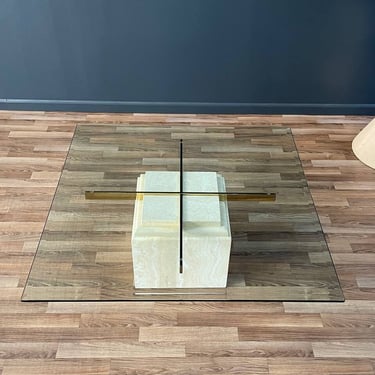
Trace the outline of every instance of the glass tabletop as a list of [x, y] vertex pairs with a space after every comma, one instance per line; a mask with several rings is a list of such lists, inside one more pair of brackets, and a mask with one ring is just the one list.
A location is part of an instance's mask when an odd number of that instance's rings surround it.
[[[308, 187], [290, 129], [277, 127], [261, 127], [149, 126], [121, 124], [115, 125], [77, 125], [72, 142], [23, 295], [23, 301], [66, 300], [276, 300], [297, 301], [301, 300], [342, 301], [343, 297], [332, 261]], [[136, 198], [156, 191], [136, 188], [140, 174], [167, 173], [177, 179], [177, 183], [156, 189], [159, 194], [175, 196], [183, 203], [187, 195], [200, 195], [203, 203], [207, 197], [216, 196], [226, 201], [229, 213], [231, 244], [227, 287], [213, 288], [134, 288], [131, 241]], [[195, 173], [217, 174], [223, 177], [225, 188], [214, 190], [204, 186], [198, 191], [190, 182]], [[178, 226], [183, 228], [185, 215], [178, 217]]]

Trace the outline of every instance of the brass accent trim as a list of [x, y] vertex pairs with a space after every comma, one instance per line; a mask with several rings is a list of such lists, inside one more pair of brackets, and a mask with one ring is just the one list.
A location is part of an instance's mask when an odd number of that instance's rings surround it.
[[138, 296], [154, 296], [173, 295], [219, 295], [223, 296], [226, 295], [226, 291], [222, 292], [133, 292], [133, 295]]
[[195, 196], [219, 196], [219, 199], [223, 201], [276, 201], [276, 193], [236, 193], [194, 192], [187, 192], [183, 193], [177, 192], [133, 192], [99, 191], [85, 191], [85, 199], [90, 200], [142, 200], [145, 195], [156, 196], [163, 196], [174, 195], [179, 196], [180, 194], [184, 195]]

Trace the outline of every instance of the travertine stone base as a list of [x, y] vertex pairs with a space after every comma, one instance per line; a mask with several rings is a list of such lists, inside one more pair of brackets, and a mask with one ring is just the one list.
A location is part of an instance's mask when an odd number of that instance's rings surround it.
[[[179, 242], [180, 224], [179, 195], [139, 195], [135, 203], [132, 237], [132, 251], [134, 275], [134, 283], [136, 288], [193, 288], [226, 287], [231, 243], [231, 235], [227, 202], [216, 196], [194, 196], [184, 195], [183, 200], [183, 267], [180, 273], [180, 246]], [[179, 192], [179, 172], [147, 172], [138, 178], [137, 191], [174, 192]], [[214, 172], [184, 172], [184, 192], [225, 192], [225, 184], [222, 176]]]

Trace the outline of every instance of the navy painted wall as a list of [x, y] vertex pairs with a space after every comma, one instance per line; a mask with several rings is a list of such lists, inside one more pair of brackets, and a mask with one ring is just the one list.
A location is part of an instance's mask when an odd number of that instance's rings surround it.
[[0, 0], [0, 108], [107, 111], [208, 112], [309, 113], [375, 113], [375, 0]]

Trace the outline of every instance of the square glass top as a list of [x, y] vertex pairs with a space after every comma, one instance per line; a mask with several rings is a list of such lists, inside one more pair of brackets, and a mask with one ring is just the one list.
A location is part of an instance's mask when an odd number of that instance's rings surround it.
[[[343, 301], [342, 292], [312, 199], [290, 129], [277, 127], [220, 126], [151, 126], [120, 124], [116, 125], [95, 124], [77, 126], [24, 292], [22, 301], [109, 300], [228, 300]], [[203, 207], [210, 200], [225, 199], [228, 205], [232, 241], [227, 286], [223, 288], [134, 289], [131, 241], [135, 201], [141, 194], [143, 199], [157, 199], [160, 195], [170, 200], [165, 209], [169, 220], [183, 227], [194, 207]], [[203, 208], [200, 219], [206, 223], [215, 223], [215, 213], [209, 214]], [[226, 186], [214, 187], [213, 174], [222, 176]], [[157, 219], [158, 212], [147, 212], [145, 220], [152, 222]], [[144, 173], [147, 177], [141, 190], [137, 186], [137, 180]], [[186, 210], [185, 216], [175, 207], [181, 200]], [[194, 183], [204, 171], [206, 176], [203, 185]], [[167, 176], [167, 183], [159, 181], [162, 174]]]

